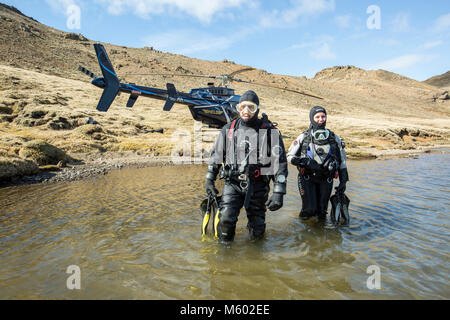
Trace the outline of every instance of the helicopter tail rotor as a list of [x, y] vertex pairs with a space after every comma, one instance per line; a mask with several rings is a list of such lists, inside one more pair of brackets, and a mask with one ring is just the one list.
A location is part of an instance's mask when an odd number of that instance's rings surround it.
[[82, 66], [80, 66], [79, 65], [78, 70], [81, 72], [87, 75], [93, 79], [97, 78], [96, 77], [96, 75], [94, 73]]

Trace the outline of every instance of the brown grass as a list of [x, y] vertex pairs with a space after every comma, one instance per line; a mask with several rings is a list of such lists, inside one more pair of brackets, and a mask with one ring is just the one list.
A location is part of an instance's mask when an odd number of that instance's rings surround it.
[[[9, 176], [14, 172], [28, 172], [36, 169], [29, 164], [41, 165], [55, 164], [56, 158], [41, 156], [27, 146], [35, 139], [67, 154], [132, 151], [146, 155], [164, 156], [184, 152], [178, 141], [184, 137], [177, 134], [181, 130], [192, 136], [194, 132], [194, 122], [187, 107], [175, 104], [171, 112], [162, 112], [163, 102], [140, 97], [132, 109], [126, 108], [127, 95], [118, 96], [106, 114], [95, 110], [101, 91], [90, 84], [86, 76], [75, 70], [81, 64], [101, 75], [92, 47], [93, 41], [82, 41], [0, 7], [0, 32], [2, 36], [0, 43], [0, 153], [3, 176]], [[242, 79], [310, 92], [322, 96], [324, 101], [281, 90], [242, 83], [232, 83], [238, 95], [249, 89], [255, 90], [260, 98], [262, 112], [267, 113], [272, 121], [278, 122], [286, 147], [309, 125], [309, 109], [315, 105], [323, 105], [328, 111], [328, 127], [345, 140], [349, 157], [369, 157], [418, 149], [426, 146], [450, 145], [450, 100], [434, 99], [443, 90], [384, 70], [368, 71], [353, 67], [333, 67], [322, 70], [313, 79], [273, 74], [260, 70], [239, 74]], [[171, 78], [131, 75], [138, 73], [183, 71], [198, 74], [227, 74], [246, 66], [226, 61], [206, 61], [158, 51], [150, 48], [130, 48], [105, 44], [117, 72], [124, 81], [163, 88], [168, 81], [174, 83], [179, 91], [187, 92], [192, 88], [206, 86], [202, 78]], [[212, 131], [202, 144], [203, 151], [210, 150], [216, 131]], [[99, 125], [85, 125], [88, 116], [97, 121]], [[164, 134], [144, 132], [164, 127]]]

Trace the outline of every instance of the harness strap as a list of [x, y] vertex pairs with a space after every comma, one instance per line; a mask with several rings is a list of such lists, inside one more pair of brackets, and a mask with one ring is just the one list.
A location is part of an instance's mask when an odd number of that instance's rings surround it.
[[233, 134], [234, 130], [234, 126], [235, 126], [237, 120], [234, 120], [232, 123], [230, 128], [228, 132], [228, 138], [231, 139], [232, 139]]

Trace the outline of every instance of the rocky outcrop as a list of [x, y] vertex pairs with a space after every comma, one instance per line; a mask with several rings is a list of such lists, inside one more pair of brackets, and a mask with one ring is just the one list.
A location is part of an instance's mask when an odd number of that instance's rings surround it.
[[81, 34], [73, 33], [69, 33], [64, 36], [67, 39], [79, 41], [89, 41], [89, 39], [85, 37]]
[[450, 96], [448, 91], [446, 89], [445, 91], [441, 91], [436, 93], [430, 98], [431, 102], [436, 102], [450, 100]]

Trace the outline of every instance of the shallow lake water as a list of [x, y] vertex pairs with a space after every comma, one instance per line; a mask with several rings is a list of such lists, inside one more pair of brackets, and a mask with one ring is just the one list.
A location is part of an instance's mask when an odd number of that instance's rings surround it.
[[[287, 193], [282, 210], [267, 213], [267, 229], [265, 238], [257, 243], [248, 240], [245, 211], [241, 211], [235, 240], [231, 248], [225, 248], [211, 238], [202, 241], [199, 205], [204, 195], [205, 165], [197, 165], [118, 170], [92, 180], [5, 188], [0, 189], [0, 299], [276, 299], [450, 299], [449, 279], [450, 153], [423, 154], [417, 159], [408, 158], [377, 161], [349, 161], [350, 181], [346, 192], [350, 199], [351, 225], [335, 227], [328, 219], [324, 224], [315, 220], [302, 222], [298, 217], [301, 201], [298, 193], [296, 168], [290, 167]], [[66, 282], [71, 275], [65, 272], [71, 264], [80, 267], [81, 290], [68, 290]], [[380, 270], [380, 289], [369, 289], [366, 282], [373, 274], [367, 271], [371, 265]]]

